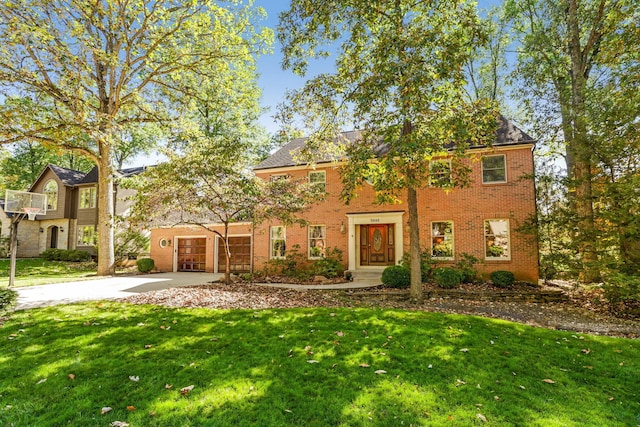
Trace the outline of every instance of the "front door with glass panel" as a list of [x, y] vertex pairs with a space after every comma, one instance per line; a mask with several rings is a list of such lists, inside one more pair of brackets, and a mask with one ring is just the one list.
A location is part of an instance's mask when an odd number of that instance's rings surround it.
[[360, 225], [360, 265], [367, 266], [378, 266], [391, 265], [395, 264], [394, 229], [394, 225], [390, 224], [379, 224], [374, 225]]

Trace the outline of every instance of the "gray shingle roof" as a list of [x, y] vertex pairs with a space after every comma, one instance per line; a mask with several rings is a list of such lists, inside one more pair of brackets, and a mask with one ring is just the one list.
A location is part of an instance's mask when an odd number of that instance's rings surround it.
[[[294, 166], [301, 164], [294, 159], [295, 155], [299, 150], [303, 148], [308, 138], [303, 138], [296, 138], [278, 150], [269, 157], [254, 167], [254, 170], [258, 170]], [[496, 142], [492, 145], [497, 146], [504, 146], [535, 143], [535, 140], [504, 117], [500, 116], [498, 129], [496, 133]], [[361, 133], [358, 131], [342, 132], [343, 137], [350, 141], [355, 141]], [[376, 152], [381, 155], [387, 151], [384, 144], [380, 144], [380, 146], [375, 148]], [[319, 163], [328, 162], [334, 160], [326, 158], [316, 161]]]
[[51, 164], [47, 165], [55, 174], [65, 186], [71, 187], [77, 184], [84, 179], [86, 174], [82, 172], [70, 169], [65, 168]]

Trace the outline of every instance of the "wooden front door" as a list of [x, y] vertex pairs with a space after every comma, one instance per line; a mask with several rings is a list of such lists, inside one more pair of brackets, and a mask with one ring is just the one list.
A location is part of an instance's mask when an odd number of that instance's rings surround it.
[[180, 238], [178, 240], [177, 271], [197, 272], [204, 272], [206, 267], [206, 238]]
[[376, 266], [391, 265], [395, 264], [394, 227], [392, 224], [379, 224], [374, 225], [360, 225], [360, 265], [369, 266]]
[[[244, 236], [242, 237], [229, 237], [230, 261], [230, 271], [233, 273], [247, 273], [251, 272], [251, 236]], [[226, 258], [223, 239], [219, 238], [218, 241], [218, 273], [224, 273], [226, 264]]]

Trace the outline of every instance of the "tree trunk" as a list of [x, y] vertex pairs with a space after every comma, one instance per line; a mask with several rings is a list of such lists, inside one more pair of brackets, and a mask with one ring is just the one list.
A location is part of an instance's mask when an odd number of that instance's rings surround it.
[[22, 217], [14, 213], [10, 223], [10, 269], [9, 282], [8, 286], [11, 287], [14, 285], [15, 277], [17, 250], [18, 243], [17, 239], [18, 225]]
[[229, 224], [225, 222], [224, 248], [225, 250], [225, 284], [229, 285], [231, 284], [230, 259], [231, 254], [230, 254], [228, 237], [228, 230]]
[[418, 215], [417, 196], [417, 192], [415, 188], [409, 187], [407, 191], [408, 195], [409, 224], [409, 230], [411, 270], [411, 277], [410, 294], [413, 299], [421, 299], [423, 295], [423, 290], [421, 276], [421, 252], [419, 236]]
[[100, 144], [100, 156], [97, 163], [98, 169], [98, 223], [97, 227], [98, 239], [98, 263], [97, 276], [106, 276], [115, 274], [114, 235], [114, 200], [113, 196], [114, 182], [109, 144], [102, 142]]

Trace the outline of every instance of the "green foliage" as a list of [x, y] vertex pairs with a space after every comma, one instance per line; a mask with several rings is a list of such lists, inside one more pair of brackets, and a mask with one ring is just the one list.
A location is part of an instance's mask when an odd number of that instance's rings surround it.
[[456, 262], [456, 268], [461, 274], [462, 278], [462, 282], [467, 283], [476, 283], [479, 279], [479, 273], [475, 266], [477, 264], [481, 261], [478, 258], [470, 254], [466, 253], [461, 253], [459, 256], [460, 259]]
[[385, 268], [382, 274], [381, 280], [384, 285], [389, 287], [396, 288], [407, 288], [410, 286], [411, 278], [411, 274], [410, 270], [406, 267], [401, 265], [394, 265]]
[[150, 249], [150, 237], [137, 230], [131, 228], [127, 228], [123, 231], [116, 231], [115, 238], [115, 259], [119, 262], [129, 259], [135, 259], [142, 253], [148, 253]]
[[17, 302], [18, 294], [17, 292], [11, 289], [4, 288], [0, 288], [0, 315], [3, 315], [7, 313], [12, 310], [16, 303]]
[[463, 273], [458, 270], [454, 268], [446, 267], [438, 267], [433, 272], [433, 278], [436, 285], [442, 288], [446, 289], [450, 289], [458, 287], [462, 283]]
[[143, 273], [147, 273], [151, 271], [155, 268], [155, 263], [153, 259], [149, 258], [142, 258], [138, 260], [137, 259], [136, 264], [139, 272]]
[[271, 259], [265, 263], [263, 270], [263, 274], [267, 276], [271, 275], [284, 276], [294, 278], [298, 280], [306, 280], [310, 279], [313, 273], [307, 260], [305, 255], [301, 253], [299, 245], [293, 245], [290, 249], [286, 251], [284, 258]]
[[636, 275], [630, 275], [622, 273], [610, 273], [606, 279], [604, 285], [605, 296], [612, 304], [631, 302], [640, 302], [640, 276]]
[[329, 278], [341, 277], [344, 273], [343, 254], [341, 250], [335, 247], [331, 248], [326, 248], [325, 255], [322, 259], [315, 260], [312, 264], [311, 268], [314, 275], [320, 275]]
[[[437, 261], [432, 259], [429, 250], [426, 249], [421, 252], [421, 282], [425, 283], [431, 280], [432, 276], [433, 270], [437, 264]], [[410, 253], [404, 252], [402, 260], [400, 264], [410, 270], [411, 268], [411, 260]]]
[[514, 283], [515, 279], [514, 274], [509, 271], [499, 270], [491, 273], [490, 278], [494, 285], [502, 288], [506, 288], [510, 286]]
[[69, 250], [61, 249], [51, 248], [44, 251], [41, 256], [44, 260], [53, 261], [83, 262], [91, 260], [91, 254], [85, 251], [79, 250]]
[[[8, 237], [0, 237], [0, 258], [4, 258], [9, 256], [10, 254], [10, 238]], [[1, 221], [0, 224], [1, 226]]]

